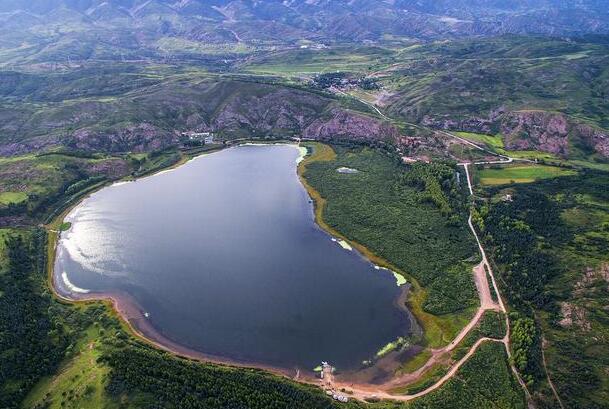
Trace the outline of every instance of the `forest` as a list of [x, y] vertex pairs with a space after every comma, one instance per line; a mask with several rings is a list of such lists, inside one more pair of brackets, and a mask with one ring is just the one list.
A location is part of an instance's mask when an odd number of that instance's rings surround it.
[[45, 263], [46, 245], [44, 231], [38, 229], [8, 236], [3, 247], [8, 261], [6, 271], [0, 272], [0, 359], [0, 407], [5, 408], [17, 407], [29, 390], [41, 377], [53, 372], [64, 357], [64, 352], [70, 342], [69, 337], [57, 317], [50, 313], [53, 300], [44, 288], [46, 267]]
[[[510, 304], [511, 337], [514, 362], [538, 397], [540, 407], [555, 407], [556, 401], [548, 387], [548, 376], [552, 380], [565, 407], [607, 408], [609, 386], [606, 374], [609, 369], [609, 362], [606, 358], [609, 348], [609, 314], [605, 307], [609, 299], [607, 267], [609, 260], [609, 191], [605, 188], [609, 182], [609, 173], [585, 169], [575, 176], [567, 176], [526, 184], [498, 186], [484, 190], [488, 200], [477, 202], [479, 227], [499, 273], [500, 285]], [[547, 363], [547, 370], [543, 362], [542, 345]]]
[[[475, 289], [466, 265], [475, 259], [473, 240], [466, 227], [467, 210], [465, 187], [457, 185], [455, 169], [447, 164], [438, 163], [428, 167], [417, 165], [408, 170], [392, 156], [384, 151], [367, 148], [354, 148], [336, 147], [337, 157], [334, 161], [316, 162], [307, 165], [304, 177], [327, 201], [324, 211], [324, 221], [353, 241], [365, 244], [371, 251], [417, 279], [422, 285], [429, 286], [429, 295], [426, 311], [441, 314], [460, 311], [475, 304]], [[346, 175], [335, 171], [342, 166], [359, 170], [357, 174]], [[444, 291], [448, 281], [459, 284], [461, 291]]]

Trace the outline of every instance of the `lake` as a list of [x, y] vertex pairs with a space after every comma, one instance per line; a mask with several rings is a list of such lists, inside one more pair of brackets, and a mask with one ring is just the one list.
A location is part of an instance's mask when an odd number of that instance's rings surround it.
[[71, 211], [65, 219], [73, 224], [68, 231], [62, 233], [57, 250], [54, 281], [58, 291], [67, 297], [125, 294], [151, 327], [173, 342], [193, 350], [232, 361], [284, 368], [298, 368], [309, 371], [324, 359], [340, 369], [354, 370], [389, 342], [408, 334], [410, 326], [408, 314], [396, 304], [401, 291], [391, 272], [377, 269], [358, 253], [342, 247], [315, 223], [312, 203], [298, 177], [296, 163], [301, 153], [294, 145], [244, 145], [202, 156], [175, 169], [132, 182], [116, 184], [94, 193]]

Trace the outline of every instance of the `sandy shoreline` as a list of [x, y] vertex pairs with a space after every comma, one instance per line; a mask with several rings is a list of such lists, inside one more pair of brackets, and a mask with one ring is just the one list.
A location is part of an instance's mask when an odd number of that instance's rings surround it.
[[[156, 329], [145, 315], [143, 310], [128, 294], [100, 292], [76, 293], [65, 289], [58, 276], [54, 276], [53, 292], [61, 299], [68, 302], [105, 302], [111, 305], [113, 310], [124, 322], [132, 333], [139, 339], [155, 347], [180, 357], [205, 363], [211, 363], [239, 368], [262, 369], [281, 376], [293, 379], [298, 372], [298, 367], [292, 370], [254, 362], [238, 360], [204, 353], [190, 348], [172, 340]], [[302, 369], [298, 380], [310, 383], [317, 381], [312, 375], [309, 379], [302, 375]]]
[[[99, 302], [107, 304], [112, 310], [124, 323], [133, 336], [150, 345], [180, 357], [205, 363], [210, 363], [244, 369], [261, 369], [276, 375], [309, 384], [318, 385], [318, 379], [314, 377], [314, 373], [310, 370], [310, 375], [304, 375], [302, 370], [276, 367], [255, 362], [237, 360], [203, 353], [180, 344], [168, 338], [155, 328], [145, 316], [142, 308], [127, 294], [86, 291], [70, 291], [62, 281], [62, 277], [55, 272], [55, 264], [61, 232], [57, 229], [49, 229], [47, 277], [52, 294], [63, 302], [72, 303], [86, 303]], [[128, 176], [123, 179], [102, 185], [98, 188], [88, 193], [62, 211], [49, 225], [61, 224], [67, 216], [87, 198], [92, 194], [104, 188], [133, 182], [137, 180], [160, 175], [174, 170], [179, 167], [209, 154], [218, 152], [228, 148], [236, 147], [249, 144], [245, 142], [237, 145], [228, 145], [215, 150], [203, 152], [192, 157], [187, 157], [168, 167], [135, 179]], [[296, 144], [281, 143], [298, 148]]]
[[[50, 285], [53, 293], [62, 301], [71, 303], [88, 302], [103, 302], [110, 306], [117, 315], [125, 324], [133, 335], [142, 341], [157, 348], [180, 357], [205, 363], [209, 363], [245, 369], [259, 369], [267, 371], [273, 374], [303, 383], [321, 386], [320, 381], [311, 369], [295, 368], [283, 368], [250, 361], [243, 361], [204, 353], [180, 344], [170, 339], [154, 327], [140, 306], [127, 294], [100, 292], [79, 292], [71, 291], [62, 280], [61, 275], [55, 273], [55, 262], [60, 235], [56, 233], [48, 233], [55, 235], [49, 241], [49, 249], [48, 270]], [[409, 290], [409, 286], [403, 286], [393, 303], [402, 312], [408, 316], [410, 330], [421, 331], [416, 319], [406, 305]], [[369, 367], [347, 372], [340, 377], [345, 381], [354, 380], [362, 380], [363, 372], [374, 372], [378, 363], [380, 371], [395, 355], [390, 353]], [[304, 160], [304, 153], [301, 148], [301, 155], [297, 164], [297, 171], [299, 180], [315, 204], [317, 204], [311, 188], [302, 177], [301, 170], [305, 165]], [[333, 238], [344, 239], [337, 232], [327, 229], [315, 210], [317, 206], [313, 206], [314, 220], [317, 227]], [[186, 158], [167, 169], [143, 176], [144, 178], [161, 174], [172, 170], [206, 154], [220, 151], [205, 152], [192, 158]], [[60, 214], [53, 223], [60, 222], [92, 193], [90, 192]], [[360, 246], [356, 246], [356, 251], [375, 268], [379, 264], [385, 269], [385, 263], [375, 263], [380, 260], [372, 260], [361, 250]], [[110, 186], [115, 186], [120, 183], [134, 181], [130, 180], [113, 182]], [[295, 144], [282, 143], [282, 144], [302, 148]], [[104, 184], [99, 189], [109, 186]], [[394, 361], [389, 366], [394, 366]]]
[[[170, 339], [155, 327], [145, 315], [143, 308], [134, 301], [131, 296], [125, 293], [94, 292], [90, 291], [86, 293], [71, 291], [65, 287], [61, 276], [53, 275], [53, 291], [57, 297], [64, 301], [72, 303], [104, 302], [110, 305], [112, 309], [125, 324], [131, 333], [143, 342], [182, 358], [193, 360], [203, 363], [210, 363], [244, 369], [260, 369], [282, 377], [308, 384], [319, 385], [320, 380], [312, 369], [294, 367], [292, 369], [269, 365], [253, 361], [241, 360], [209, 354], [190, 348]], [[408, 354], [410, 350], [392, 352], [377, 360], [370, 366], [348, 371], [337, 377], [343, 382], [355, 382], [374, 385], [377, 371], [385, 371], [389, 366], [397, 369], [398, 355]], [[421, 331], [405, 302], [408, 296], [408, 286], [403, 286], [394, 302], [397, 309], [408, 317], [410, 330]]]

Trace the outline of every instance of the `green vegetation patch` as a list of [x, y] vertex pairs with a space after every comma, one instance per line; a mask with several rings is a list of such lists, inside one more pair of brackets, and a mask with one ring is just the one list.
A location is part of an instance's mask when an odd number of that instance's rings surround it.
[[397, 388], [396, 390], [392, 391], [394, 393], [411, 395], [419, 393], [426, 390], [431, 387], [439, 381], [447, 374], [450, 368], [446, 362], [442, 364], [438, 364], [433, 367], [425, 372], [420, 378], [417, 378], [415, 382], [404, 387]]
[[155, 405], [159, 407], [221, 408], [238, 407], [255, 409], [278, 408], [301, 408], [306, 409], [338, 407], [319, 387], [299, 384], [258, 370], [239, 369], [199, 363], [177, 358], [134, 342], [121, 343], [125, 346], [116, 346], [103, 358], [103, 362], [111, 367], [110, 378], [107, 390], [108, 394], [128, 403], [133, 396], [145, 396], [149, 398], [148, 405]]
[[522, 409], [526, 408], [524, 394], [520, 386], [512, 376], [503, 344], [495, 342], [486, 342], [481, 345], [473, 356], [462, 366], [454, 377], [449, 380], [439, 389], [412, 402], [406, 407], [414, 409], [452, 409], [457, 408], [480, 409], [494, 408], [509, 409]]
[[473, 284], [472, 271], [473, 265], [463, 262], [449, 268], [441, 275], [429, 285], [429, 294], [423, 306], [425, 310], [433, 314], [438, 315], [449, 313], [477, 305], [477, 292]]
[[[497, 153], [507, 156], [515, 158], [532, 160], [550, 164], [555, 163], [559, 163], [561, 162], [556, 155], [549, 153], [540, 151], [532, 150], [528, 150], [516, 151], [512, 150], [496, 149]], [[587, 165], [590, 162], [586, 162]]]
[[20, 203], [26, 200], [27, 200], [27, 194], [23, 192], [2, 192], [4, 193], [0, 193], [0, 204], [6, 204], [4, 205]]
[[60, 305], [53, 302], [48, 291], [43, 288], [46, 282], [46, 236], [42, 230], [34, 229], [10, 233], [4, 236], [4, 247], [5, 267], [9, 274], [0, 274], [0, 289], [4, 292], [0, 298], [0, 354], [2, 365], [0, 373], [0, 407], [17, 408], [26, 394], [39, 379], [54, 372], [68, 350], [69, 338], [73, 336], [69, 323], [74, 317]]
[[500, 134], [492, 135], [467, 132], [452, 132], [456, 135], [475, 143], [485, 145], [490, 150], [499, 154], [515, 158], [524, 159], [544, 161], [550, 161], [557, 160], [556, 156], [550, 153], [532, 150], [519, 150], [517, 151], [504, 149], [504, 145], [503, 136]]
[[506, 332], [506, 319], [505, 314], [497, 311], [486, 311], [482, 317], [478, 325], [477, 329], [480, 337], [487, 337], [495, 339], [501, 339], [505, 336]]
[[100, 336], [105, 331], [96, 325], [88, 329], [83, 337], [71, 349], [70, 356], [55, 375], [46, 377], [34, 388], [22, 404], [22, 408], [46, 408], [53, 409], [72, 408], [77, 409], [85, 407], [98, 408], [113, 408], [119, 406], [105, 392], [107, 380], [108, 367], [99, 361], [101, 354]]
[[408, 339], [403, 337], [400, 337], [396, 340], [388, 343], [376, 353], [375, 358], [381, 358], [391, 352], [395, 350], [400, 349], [404, 347], [409, 345], [409, 341]]
[[480, 182], [484, 185], [500, 185], [514, 183], [530, 183], [540, 179], [545, 179], [563, 176], [568, 176], [576, 174], [576, 171], [559, 167], [542, 165], [517, 165], [515, 166], [507, 166], [500, 168], [486, 168], [478, 171], [478, 175]]
[[453, 352], [452, 359], [459, 360], [465, 356], [476, 342], [481, 338], [502, 339], [506, 333], [506, 317], [503, 313], [489, 310], [484, 312], [484, 313], [477, 324], [463, 340]]
[[488, 148], [503, 149], [504, 145], [501, 135], [492, 135], [482, 134], [467, 132], [453, 132], [457, 135], [465, 139], [475, 142], [485, 144]]
[[[460, 263], [475, 254], [476, 249], [466, 223], [467, 212], [465, 187], [458, 185], [453, 168], [445, 164], [406, 166], [397, 158], [366, 148], [337, 148], [337, 157], [306, 163], [304, 178], [322, 198], [323, 222], [352, 242], [361, 244], [375, 255], [386, 261], [399, 272], [413, 277], [426, 288], [423, 293], [415, 288], [410, 301], [414, 311], [427, 327], [426, 337], [431, 344], [437, 345], [449, 342], [471, 315], [471, 307], [477, 304], [471, 270]], [[359, 173], [345, 177], [335, 170], [344, 167], [359, 169]], [[432, 324], [433, 316], [422, 317], [430, 312], [447, 315], [445, 319]], [[423, 304], [425, 299], [430, 300], [428, 304]]]
[[432, 355], [432, 352], [428, 349], [424, 349], [407, 362], [401, 369], [404, 373], [411, 373], [417, 370], [427, 363], [427, 362]]
[[[484, 215], [483, 233], [503, 291], [510, 303], [511, 339], [515, 364], [529, 384], [540, 407], [557, 405], [552, 390], [548, 387], [547, 376], [551, 378], [565, 407], [603, 407], [609, 396], [609, 382], [606, 375], [609, 371], [609, 312], [604, 308], [609, 302], [609, 211], [609, 173], [583, 169], [580, 174], [513, 186], [512, 201], [498, 201], [482, 206], [480, 213]], [[502, 188], [487, 188], [490, 197], [498, 193]], [[543, 362], [542, 347], [547, 361], [547, 371]]]

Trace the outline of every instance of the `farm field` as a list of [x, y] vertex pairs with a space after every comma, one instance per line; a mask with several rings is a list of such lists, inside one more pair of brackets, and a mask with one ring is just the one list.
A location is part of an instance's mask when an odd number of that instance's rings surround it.
[[564, 176], [570, 176], [576, 174], [574, 170], [551, 166], [541, 165], [515, 165], [513, 166], [506, 166], [496, 169], [488, 168], [477, 171], [477, 177], [482, 185], [499, 185], [515, 183], [530, 183], [538, 180]]
[[383, 68], [392, 61], [395, 51], [386, 48], [374, 47], [364, 47], [360, 48], [305, 49], [282, 51], [263, 56], [255, 59], [243, 67], [243, 71], [259, 74], [266, 74], [284, 76], [291, 76], [306, 75], [345, 71], [359, 73], [366, 73]]

